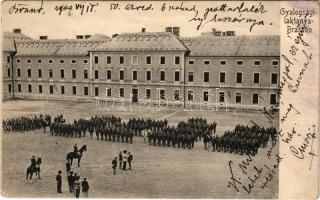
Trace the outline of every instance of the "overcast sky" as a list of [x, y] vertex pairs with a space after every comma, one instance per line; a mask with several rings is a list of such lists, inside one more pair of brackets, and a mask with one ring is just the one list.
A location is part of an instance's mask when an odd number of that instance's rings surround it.
[[[99, 6], [94, 13], [88, 14], [81, 16], [75, 13], [71, 16], [67, 16], [66, 13], [60, 16], [54, 10], [55, 5], [67, 4], [72, 5], [75, 3], [65, 1], [59, 2], [55, 1], [51, 2], [44, 2], [45, 15], [25, 14], [8, 14], [9, 8], [13, 6], [14, 2], [2, 2], [2, 30], [7, 31], [11, 31], [15, 28], [21, 28], [23, 33], [33, 38], [37, 38], [41, 35], [48, 35], [50, 39], [59, 38], [75, 38], [75, 35], [82, 34], [88, 34], [92, 35], [98, 33], [110, 36], [115, 33], [132, 32], [140, 32], [142, 27], [146, 28], [147, 32], [157, 32], [164, 31], [165, 27], [170, 26], [177, 26], [181, 28], [180, 35], [184, 37], [195, 36], [199, 35], [203, 32], [211, 31], [213, 27], [221, 31], [232, 30], [236, 31], [236, 35], [250, 35], [265, 34], [275, 35], [279, 34], [279, 2], [262, 2], [267, 12], [262, 15], [250, 15], [259, 20], [265, 20], [266, 26], [255, 26], [252, 32], [249, 32], [249, 25], [243, 24], [209, 23], [198, 31], [196, 28], [197, 23], [187, 21], [194, 16], [194, 12], [180, 12], [176, 11], [172, 12], [161, 12], [160, 9], [164, 2], [136, 2], [137, 5], [148, 4], [153, 3], [154, 10], [145, 12], [129, 11], [109, 11], [111, 1], [103, 2], [98, 2]], [[215, 7], [223, 3], [221, 2], [210, 2], [202, 1], [200, 2], [184, 2], [184, 6], [192, 7], [194, 4], [201, 13], [208, 7]], [[32, 3], [36, 7], [40, 7], [40, 2], [34, 2], [28, 1], [26, 2], [20, 1], [17, 3], [27, 3], [29, 8]], [[180, 5], [181, 2], [166, 2], [167, 5]], [[227, 2], [229, 6], [239, 5], [239, 2]], [[116, 2], [120, 3], [120, 7], [124, 7], [128, 2]], [[259, 2], [246, 2], [247, 5], [252, 4], [258, 5]], [[224, 17], [228, 15], [218, 14]], [[229, 12], [228, 16], [232, 17]], [[244, 14], [242, 16], [250, 16]]]

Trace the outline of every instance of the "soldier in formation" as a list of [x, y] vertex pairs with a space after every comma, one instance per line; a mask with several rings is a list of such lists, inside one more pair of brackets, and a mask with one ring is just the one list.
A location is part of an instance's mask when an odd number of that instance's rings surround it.
[[216, 136], [212, 137], [211, 141], [212, 145], [212, 151], [225, 152], [234, 153], [242, 155], [244, 154], [253, 155], [253, 156], [258, 153], [258, 148], [265, 148], [270, 138], [271, 138], [272, 142], [275, 142], [276, 138], [277, 131], [275, 127], [265, 128], [263, 127], [261, 128], [255, 125], [250, 127], [242, 125], [237, 125], [233, 131], [228, 131], [222, 136]]

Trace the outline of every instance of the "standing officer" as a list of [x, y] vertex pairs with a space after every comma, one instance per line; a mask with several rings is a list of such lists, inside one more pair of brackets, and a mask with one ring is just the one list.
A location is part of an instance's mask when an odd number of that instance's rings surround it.
[[57, 191], [58, 193], [62, 193], [61, 189], [62, 185], [62, 176], [61, 178], [62, 171], [60, 170], [59, 169], [58, 174], [56, 177], [57, 185]]
[[81, 185], [82, 190], [83, 198], [88, 198], [89, 183], [88, 182], [86, 178], [87, 177], [84, 177], [82, 182]]
[[131, 170], [131, 163], [133, 159], [133, 155], [129, 152], [128, 154], [128, 158], [129, 170]]
[[112, 162], [113, 174], [116, 175], [117, 161], [117, 157], [115, 157], [113, 161], [112, 159]]

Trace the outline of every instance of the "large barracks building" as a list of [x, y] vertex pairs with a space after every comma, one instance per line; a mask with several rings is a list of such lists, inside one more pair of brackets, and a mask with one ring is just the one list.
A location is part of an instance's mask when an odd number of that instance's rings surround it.
[[235, 32], [229, 31], [224, 32], [213, 30], [196, 37], [185, 38], [180, 36], [180, 29], [176, 27], [167, 27], [164, 32], [147, 32], [143, 27], [142, 32], [114, 34], [111, 38], [102, 34], [92, 35], [77, 35], [75, 39], [49, 39], [45, 35], [36, 40], [24, 35], [20, 29], [3, 33], [3, 89], [2, 94], [4, 99], [16, 98], [64, 100], [94, 100], [98, 97], [114, 101], [136, 102], [141, 103], [151, 102], [156, 104], [160, 102], [187, 106], [192, 105], [204, 105], [223, 106], [253, 109], [258, 109], [266, 106], [277, 105], [278, 100], [279, 64], [280, 49], [279, 36], [237, 36]]

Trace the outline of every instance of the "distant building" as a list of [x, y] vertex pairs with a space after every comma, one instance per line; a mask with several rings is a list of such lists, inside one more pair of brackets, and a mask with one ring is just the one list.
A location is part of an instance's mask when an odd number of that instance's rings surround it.
[[34, 40], [20, 33], [4, 33], [3, 62], [3, 97], [6, 99], [14, 97], [23, 98], [76, 100], [93, 100], [97, 97], [105, 97], [111, 100], [131, 102], [143, 102], [147, 101], [153, 103], [166, 102], [170, 104], [193, 105], [212, 105], [245, 108], [261, 108], [265, 106], [276, 105], [278, 101], [279, 57], [280, 51], [279, 36], [236, 36], [234, 31], [219, 32], [215, 30], [197, 37], [187, 38], [180, 37], [180, 27], [167, 27], [164, 32], [147, 32], [144, 27], [140, 33], [127, 33], [115, 34], [110, 38], [102, 34], [90, 35], [77, 35], [75, 39], [52, 40], [44, 36], [39, 40]]

